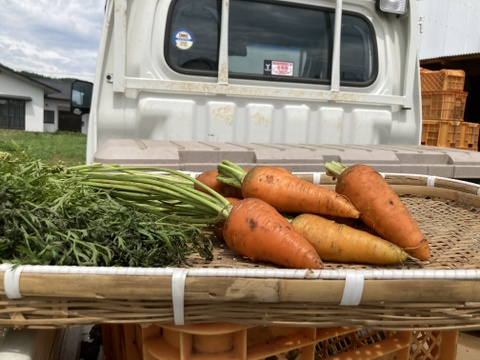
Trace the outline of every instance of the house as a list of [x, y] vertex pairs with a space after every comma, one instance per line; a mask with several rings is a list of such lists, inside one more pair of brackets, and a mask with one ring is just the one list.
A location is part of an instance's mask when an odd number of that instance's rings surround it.
[[33, 79], [0, 64], [0, 129], [12, 129], [41, 132], [69, 131], [87, 133], [87, 124], [82, 122], [82, 117], [71, 113], [70, 110], [70, 83], [66, 83], [53, 80], [39, 79]]
[[45, 99], [45, 116], [44, 121], [45, 127], [45, 131], [62, 131], [81, 132], [86, 134], [86, 123], [83, 121], [81, 116], [74, 114], [70, 111], [71, 82], [61, 82], [49, 79], [37, 79], [38, 82], [58, 90], [57, 93], [46, 94]]
[[420, 32], [419, 58], [421, 66], [429, 70], [458, 69], [465, 71], [465, 84], [464, 91], [468, 92], [465, 111], [464, 120], [469, 122], [480, 123], [480, 28], [478, 24], [480, 17], [480, 0], [451, 0], [447, 1], [427, 0], [419, 0]]

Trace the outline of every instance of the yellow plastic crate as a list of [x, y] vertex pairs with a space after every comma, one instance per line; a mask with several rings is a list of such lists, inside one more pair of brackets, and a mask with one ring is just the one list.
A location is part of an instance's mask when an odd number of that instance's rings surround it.
[[421, 144], [428, 146], [434, 146], [451, 148], [455, 148], [457, 143], [459, 140], [459, 134], [460, 124], [463, 122], [457, 121], [433, 120], [423, 120], [422, 125], [422, 131]]
[[460, 121], [438, 120], [423, 120], [422, 127], [422, 131], [421, 144], [428, 146], [435, 146], [477, 151], [480, 131], [480, 124]]
[[455, 359], [459, 332], [453, 331], [442, 332], [436, 331], [389, 331], [358, 329], [344, 327], [334, 328], [313, 328], [278, 326], [253, 326], [225, 323], [216, 323], [181, 326], [152, 325], [143, 327], [137, 324], [103, 325], [104, 360], [218, 360], [222, 359], [241, 360], [262, 360], [266, 359], [287, 360], [347, 359], [380, 360], [416, 360], [420, 359], [443, 360]]
[[422, 91], [422, 113], [423, 119], [450, 120], [455, 120], [462, 121], [464, 117], [467, 95], [468, 97], [468, 92], [460, 91], [434, 91], [428, 92]]
[[422, 91], [437, 91], [448, 90], [463, 91], [465, 82], [465, 71], [458, 69], [444, 69], [436, 71], [426, 70], [428, 69], [421, 69], [421, 87]]
[[478, 151], [478, 145], [480, 128], [480, 124], [476, 123], [466, 122], [460, 122], [459, 127], [459, 134], [456, 140], [456, 148], [461, 149]]

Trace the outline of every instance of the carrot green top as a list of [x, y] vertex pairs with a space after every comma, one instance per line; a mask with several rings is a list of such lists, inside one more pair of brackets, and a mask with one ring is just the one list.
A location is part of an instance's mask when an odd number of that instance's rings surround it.
[[333, 177], [337, 177], [338, 178], [347, 168], [347, 166], [341, 163], [334, 161], [332, 161], [325, 164], [326, 174]]
[[223, 160], [222, 162], [217, 165], [217, 167], [219, 174], [217, 177], [217, 180], [223, 183], [239, 188], [241, 188], [244, 179], [247, 173], [248, 172], [238, 165], [232, 162], [227, 160]]

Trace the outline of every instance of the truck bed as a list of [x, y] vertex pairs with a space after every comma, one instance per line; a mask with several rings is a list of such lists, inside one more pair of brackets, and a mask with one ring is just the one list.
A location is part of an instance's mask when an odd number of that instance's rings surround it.
[[243, 143], [235, 143], [168, 141], [124, 139], [114, 139], [106, 142], [95, 154], [94, 162], [110, 164], [159, 166], [188, 171], [201, 171], [213, 168], [222, 160], [227, 159], [245, 167], [251, 167], [257, 165], [277, 165], [286, 167], [295, 172], [323, 172], [325, 163], [334, 160], [348, 165], [362, 163], [370, 165], [381, 172], [431, 175], [472, 181], [480, 179], [480, 152], [438, 147], [403, 145], [307, 145]]

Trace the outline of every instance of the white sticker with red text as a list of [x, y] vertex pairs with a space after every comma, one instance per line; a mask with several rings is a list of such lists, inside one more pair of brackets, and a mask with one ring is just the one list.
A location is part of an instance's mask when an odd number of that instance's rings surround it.
[[266, 75], [283, 76], [293, 76], [294, 67], [294, 63], [292, 62], [276, 61], [265, 60], [264, 63], [264, 74]]

